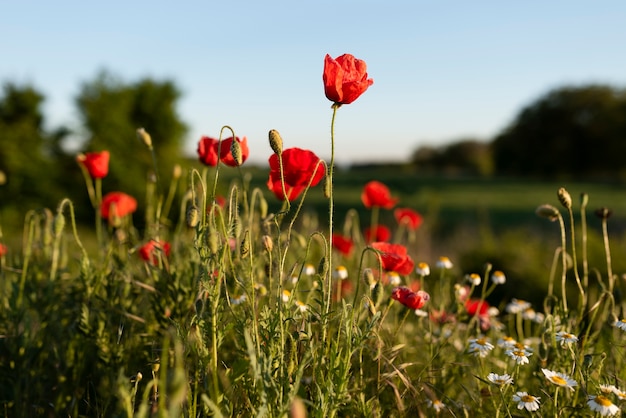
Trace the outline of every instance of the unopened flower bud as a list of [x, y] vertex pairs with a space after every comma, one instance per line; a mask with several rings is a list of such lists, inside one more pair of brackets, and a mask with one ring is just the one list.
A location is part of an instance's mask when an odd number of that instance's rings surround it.
[[612, 212], [609, 208], [603, 207], [601, 208], [599, 208], [594, 211], [595, 215], [601, 219], [605, 220], [609, 218], [612, 214]]
[[261, 196], [260, 195], [259, 204], [259, 208], [261, 219], [263, 219], [267, 217], [268, 209], [268, 204], [265, 198]]
[[329, 176], [325, 176], [324, 186], [323, 189], [324, 197], [328, 199], [330, 198], [331, 194], [331, 192], [332, 184]]
[[249, 235], [246, 230], [240, 246], [240, 254], [242, 258], [246, 258], [249, 255], [250, 251], [250, 242]]
[[535, 212], [538, 216], [549, 219], [549, 220], [553, 222], [557, 220], [559, 216], [559, 212], [554, 206], [547, 204], [543, 204], [538, 207]]
[[561, 204], [567, 209], [571, 209], [572, 205], [572, 200], [571, 196], [567, 190], [565, 188], [561, 187], [557, 192], [557, 196]]
[[180, 178], [182, 174], [182, 166], [181, 168], [180, 164], [175, 164], [173, 168], [172, 175], [173, 179], [176, 180]]
[[283, 142], [281, 137], [278, 131], [274, 130], [270, 130], [269, 133], [269, 142], [271, 147], [275, 154], [279, 156], [282, 154], [283, 146]]
[[216, 232], [209, 232], [208, 235], [208, 245], [209, 249], [212, 254], [216, 254], [218, 252], [219, 248], [219, 238]]
[[326, 257], [322, 257], [319, 263], [317, 271], [320, 276], [323, 277], [324, 277], [326, 272], [328, 269], [328, 265]]
[[243, 163], [243, 159], [241, 146], [235, 137], [232, 142], [231, 147], [231, 154], [237, 166], [241, 166]]
[[189, 228], [194, 228], [198, 225], [199, 221], [199, 211], [198, 207], [194, 204], [192, 204], [192, 205], [188, 207], [186, 214], [186, 222]]
[[138, 372], [136, 375], [136, 381], [138, 382], [142, 380], [143, 376], [141, 372]]
[[262, 238], [262, 242], [264, 247], [267, 252], [272, 252], [273, 248], [273, 241], [270, 235], [263, 235]]
[[64, 228], [65, 224], [65, 218], [62, 212], [58, 211], [56, 216], [54, 220], [54, 233], [55, 237], [59, 237], [61, 234]]
[[374, 276], [373, 272], [371, 268], [365, 268], [363, 272], [363, 279], [366, 285], [371, 288], [376, 285], [376, 280]]
[[585, 207], [588, 203], [589, 197], [587, 193], [581, 193], [580, 198], [581, 206]]
[[136, 132], [138, 138], [150, 149], [152, 149], [152, 142], [150, 134], [147, 133], [144, 128], [138, 128]]

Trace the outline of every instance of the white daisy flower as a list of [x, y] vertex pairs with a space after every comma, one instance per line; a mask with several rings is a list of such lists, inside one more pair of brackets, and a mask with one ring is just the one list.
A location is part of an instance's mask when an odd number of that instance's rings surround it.
[[424, 262], [421, 262], [417, 264], [416, 269], [416, 273], [420, 276], [426, 276], [430, 275], [430, 268], [428, 264]]
[[469, 340], [469, 347], [468, 352], [482, 358], [486, 357], [487, 355], [494, 347], [486, 338], [482, 337], [477, 339], [475, 338]]
[[498, 270], [493, 273], [491, 277], [491, 281], [495, 284], [500, 285], [505, 283], [506, 281], [506, 277], [503, 272]]
[[521, 410], [521, 409], [525, 409], [531, 412], [539, 409], [540, 405], [540, 397], [537, 397], [530, 395], [526, 392], [517, 392], [512, 398], [514, 402], [518, 402], [517, 408]]
[[529, 307], [522, 311], [522, 317], [523, 319], [532, 321], [535, 320], [537, 313], [533, 308]]
[[501, 386], [509, 384], [513, 384], [513, 380], [511, 376], [509, 374], [499, 375], [494, 373], [490, 373], [487, 377], [488, 380], [493, 383], [497, 385]]
[[416, 316], [421, 317], [428, 317], [429, 315], [427, 311], [421, 309], [417, 309], [414, 311]]
[[282, 301], [286, 303], [289, 302], [291, 296], [291, 292], [288, 290], [283, 290], [282, 295]]
[[453, 266], [453, 264], [447, 256], [441, 256], [437, 262], [436, 264], [438, 268], [445, 269], [451, 269]]
[[238, 305], [242, 303], [246, 300], [246, 295], [244, 294], [234, 297], [230, 297], [232, 298], [230, 300], [232, 305]]
[[613, 394], [614, 392], [617, 388], [613, 385], [610, 385], [603, 384], [599, 385], [599, 388], [603, 395], [604, 394]]
[[468, 275], [467, 274], [466, 279], [474, 286], [479, 286], [481, 282], [481, 276], [475, 273], [473, 273]]
[[574, 387], [578, 385], [576, 381], [572, 379], [567, 375], [563, 373], [556, 372], [546, 369], [541, 369], [546, 378], [552, 383], [560, 387], [565, 387], [573, 391]]
[[509, 336], [504, 336], [499, 339], [497, 343], [499, 347], [506, 348], [513, 348], [517, 342], [516, 340]]
[[509, 304], [507, 304], [505, 309], [507, 313], [516, 314], [522, 312], [527, 309], [531, 307], [530, 303], [526, 301], [514, 298], [513, 298]]
[[569, 344], [578, 342], [578, 337], [572, 334], [568, 333], [564, 331], [560, 331], [556, 333], [556, 341], [560, 343], [561, 347], [564, 347]]
[[613, 392], [621, 401], [626, 400], [626, 392], [625, 392], [614, 386], [613, 387]]
[[427, 402], [429, 406], [430, 407], [436, 410], [437, 413], [441, 412], [446, 406], [443, 402], [438, 399], [434, 400], [435, 401], [428, 399]]
[[621, 330], [624, 331], [626, 331], [626, 319], [622, 319], [620, 320], [615, 322], [614, 325], [615, 326]]
[[589, 395], [587, 403], [590, 409], [597, 412], [602, 416], [609, 416], [616, 415], [620, 410], [616, 405], [612, 403], [610, 399], [602, 395]]
[[298, 300], [297, 302], [296, 300], [296, 305], [299, 309], [302, 312], [306, 312], [308, 308], [306, 304]]
[[341, 265], [335, 268], [333, 275], [333, 277], [342, 280], [346, 279], [348, 276], [348, 271], [346, 267]]
[[396, 287], [402, 284], [402, 281], [400, 275], [396, 272], [387, 272], [387, 277], [388, 281], [391, 286]]
[[306, 264], [304, 267], [304, 273], [309, 276], [311, 276], [315, 274], [316, 273], [316, 269], [314, 265], [312, 264]]
[[530, 362], [529, 361], [528, 357], [532, 355], [532, 352], [531, 352], [527, 350], [514, 348], [515, 349], [510, 349], [505, 352], [506, 355], [514, 359], [517, 364], [520, 365], [528, 364]]

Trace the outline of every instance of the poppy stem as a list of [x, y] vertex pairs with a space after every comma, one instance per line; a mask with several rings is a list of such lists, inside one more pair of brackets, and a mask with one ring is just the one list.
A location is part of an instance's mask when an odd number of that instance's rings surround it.
[[331, 122], [331, 156], [328, 168], [328, 177], [326, 190], [328, 191], [329, 207], [329, 232], [327, 244], [328, 248], [327, 252], [328, 264], [327, 276], [328, 288], [327, 304], [326, 308], [328, 313], [330, 308], [330, 304], [332, 289], [332, 273], [333, 269], [332, 260], [332, 245], [334, 205], [333, 186], [334, 160], [335, 159], [334, 130], [337, 111], [340, 106], [341, 105], [336, 103], [332, 105], [333, 112]]

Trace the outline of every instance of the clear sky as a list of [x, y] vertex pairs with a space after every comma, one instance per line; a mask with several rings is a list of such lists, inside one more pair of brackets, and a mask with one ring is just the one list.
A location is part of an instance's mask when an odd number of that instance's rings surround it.
[[265, 162], [271, 153], [266, 132], [277, 128], [287, 147], [309, 148], [325, 159], [330, 155], [330, 103], [324, 96], [322, 82], [323, 57], [350, 53], [366, 61], [374, 85], [354, 103], [340, 108], [336, 124], [336, 151], [338, 162], [406, 160], [418, 146], [446, 144], [466, 136], [489, 140], [512, 121], [521, 108], [553, 88], [564, 84], [607, 83], [620, 87], [626, 86], [626, 1], [464, 1], [432, 0], [192, 1], [28, 1], [0, 0], [0, 80], [32, 84], [46, 95], [45, 113], [49, 125], [78, 127], [74, 100], [82, 82], [91, 80], [104, 68], [130, 83], [147, 76], [162, 80], [172, 79], [183, 92], [178, 112], [190, 128], [186, 149], [193, 154], [200, 135], [217, 136], [222, 125], [231, 125], [238, 136], [248, 136], [252, 161]]

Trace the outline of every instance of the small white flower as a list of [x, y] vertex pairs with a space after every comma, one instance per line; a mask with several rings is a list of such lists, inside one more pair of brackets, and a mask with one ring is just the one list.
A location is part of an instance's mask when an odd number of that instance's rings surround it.
[[613, 392], [621, 401], [626, 400], [626, 392], [625, 392], [614, 386], [613, 388]]
[[340, 265], [335, 268], [333, 275], [333, 277], [342, 280], [346, 279], [348, 276], [348, 272], [345, 266]]
[[521, 410], [525, 408], [527, 410], [532, 412], [538, 410], [540, 406], [540, 397], [537, 397], [530, 395], [526, 392], [518, 392], [512, 397], [514, 402], [518, 402], [517, 408]]
[[603, 384], [599, 385], [599, 388], [603, 395], [604, 394], [613, 394], [614, 392], [617, 388], [613, 385], [610, 385]]
[[578, 385], [576, 381], [565, 374], [557, 372], [542, 368], [542, 371], [546, 378], [552, 383], [560, 387], [565, 387], [573, 391], [574, 387]]
[[246, 296], [247, 295], [243, 294], [242, 295], [234, 297], [233, 296], [230, 300], [232, 305], [238, 305], [242, 303], [246, 300]]
[[487, 355], [494, 347], [486, 338], [482, 337], [477, 339], [475, 338], [469, 340], [469, 347], [468, 352], [482, 358], [486, 357]]
[[312, 264], [306, 264], [304, 267], [304, 273], [309, 276], [311, 276], [315, 274], [316, 273], [316, 269], [314, 265]]
[[286, 303], [289, 302], [291, 296], [291, 292], [288, 290], [283, 290], [282, 295], [282, 301]]
[[499, 347], [506, 348], [514, 348], [517, 342], [516, 340], [509, 336], [503, 336], [505, 337], [500, 338], [497, 343]]
[[298, 300], [296, 303], [297, 306], [301, 312], [306, 312], [308, 308], [306, 304]]
[[436, 410], [436, 412], [441, 412], [446, 406], [443, 402], [438, 399], [434, 400], [435, 401], [428, 399], [427, 402], [430, 407]]
[[388, 282], [391, 286], [396, 287], [397, 287], [402, 284], [402, 281], [400, 275], [396, 272], [391, 271], [393, 272], [388, 272], [387, 275]]
[[451, 269], [453, 266], [453, 264], [447, 256], [441, 256], [437, 262], [436, 264], [438, 268], [445, 269]]
[[481, 282], [481, 276], [475, 273], [473, 273], [468, 275], [467, 274], [466, 279], [474, 286], [479, 286]]
[[501, 386], [509, 384], [513, 384], [513, 380], [511, 376], [509, 374], [499, 375], [494, 373], [490, 373], [487, 377], [488, 380], [493, 383], [497, 385]]
[[424, 277], [430, 275], [430, 268], [428, 264], [424, 262], [421, 262], [417, 264], [416, 268], [416, 272], [419, 276], [423, 276]]
[[415, 311], [415, 315], [419, 317], [427, 317], [429, 316], [428, 312], [425, 311], [421, 309], [416, 309]]
[[498, 308], [494, 306], [490, 306], [487, 311], [487, 314], [491, 317], [495, 317], [499, 315], [500, 313], [499, 309]]
[[523, 349], [514, 348], [506, 351], [505, 354], [510, 357], [514, 359], [517, 364], [521, 365], [528, 364], [529, 362], [528, 356], [529, 358], [533, 353], [527, 350]]
[[492, 274], [491, 279], [494, 284], [500, 285], [505, 283], [506, 281], [506, 277], [503, 272], [498, 270], [499, 271], [496, 271]]
[[589, 395], [587, 403], [590, 409], [597, 412], [602, 416], [609, 416], [616, 415], [621, 410], [606, 397], [602, 395]]
[[555, 337], [556, 341], [560, 343], [561, 347], [564, 347], [569, 344], [578, 342], [578, 337], [572, 334], [568, 333], [564, 331], [560, 331], [558, 332], [557, 332]]
[[615, 322], [614, 325], [615, 326], [621, 330], [624, 331], [626, 331], [626, 319], [622, 319], [620, 320]]
[[531, 307], [530, 303], [526, 301], [514, 298], [513, 298], [509, 304], [507, 304], [505, 310], [509, 313], [514, 314], [522, 312], [527, 309]]
[[529, 320], [534, 321], [536, 317], [537, 313], [536, 312], [533, 308], [529, 307], [522, 311], [522, 318], [526, 320]]

